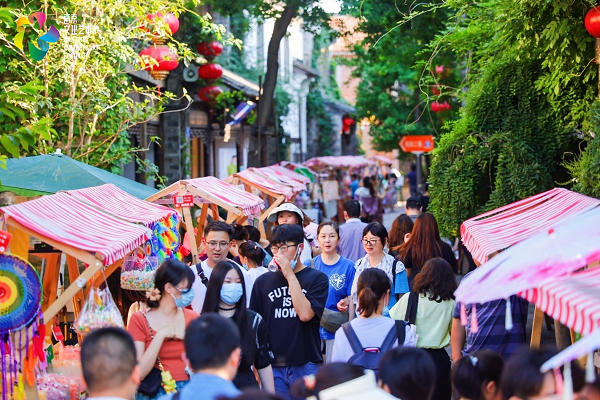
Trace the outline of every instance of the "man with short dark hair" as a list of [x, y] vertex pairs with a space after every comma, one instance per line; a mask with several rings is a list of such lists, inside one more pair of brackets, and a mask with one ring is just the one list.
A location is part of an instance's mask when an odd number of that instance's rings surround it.
[[90, 399], [98, 398], [109, 399], [130, 399], [134, 396], [141, 381], [134, 343], [129, 333], [120, 328], [109, 327], [95, 330], [85, 337], [80, 352], [83, 375]]
[[[206, 226], [202, 243], [206, 248], [207, 259], [191, 267], [193, 271], [197, 276], [194, 282], [193, 287], [195, 295], [191, 305], [193, 310], [200, 314], [202, 309], [206, 294], [207, 286], [213, 269], [219, 261], [226, 260], [231, 244], [233, 229], [230, 225], [222, 221], [213, 221]], [[242, 272], [246, 278], [247, 273], [245, 269], [241, 268]], [[250, 280], [246, 286], [249, 289]]]
[[[241, 393], [232, 382], [236, 375], [241, 356], [240, 337], [238, 328], [230, 318], [226, 318], [214, 313], [206, 313], [191, 322], [186, 329], [184, 339], [186, 364], [195, 372], [189, 383], [180, 391], [179, 400], [214, 400], [220, 397], [234, 397]], [[159, 400], [172, 400], [173, 394], [164, 396]]]
[[290, 399], [290, 386], [295, 380], [315, 373], [322, 363], [321, 344], [319, 332], [320, 321], [328, 294], [329, 284], [327, 276], [322, 272], [304, 265], [298, 260], [304, 245], [304, 231], [299, 224], [281, 224], [274, 229], [270, 237], [271, 247], [278, 270], [260, 275], [255, 282], [251, 295], [250, 309], [260, 314], [264, 319], [271, 334], [271, 342], [275, 360], [272, 364], [276, 393], [285, 399]]
[[408, 216], [415, 222], [418, 216], [421, 215], [422, 211], [422, 206], [421, 201], [419, 197], [414, 196], [409, 198], [408, 198], [407, 202], [406, 200], [405, 211], [406, 215]]
[[340, 237], [338, 245], [339, 253], [342, 256], [354, 262], [365, 256], [366, 253], [361, 242], [363, 234], [363, 231], [367, 224], [360, 220], [361, 209], [360, 202], [356, 200], [349, 200], [344, 203], [344, 212], [345, 224], [339, 226]]

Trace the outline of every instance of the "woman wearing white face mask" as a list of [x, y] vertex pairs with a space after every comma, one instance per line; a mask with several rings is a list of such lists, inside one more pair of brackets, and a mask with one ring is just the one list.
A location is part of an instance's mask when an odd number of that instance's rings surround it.
[[235, 263], [228, 261], [220, 261], [213, 269], [207, 289], [206, 297], [201, 313], [216, 312], [225, 317], [233, 319], [240, 331], [242, 356], [236, 377], [233, 382], [240, 389], [257, 387], [258, 385], [251, 367], [257, 368], [263, 390], [274, 393], [275, 389], [271, 364], [273, 360], [273, 356], [266, 324], [260, 314], [246, 308], [246, 288], [243, 275], [240, 269]]
[[[183, 340], [186, 326], [194, 319], [200, 316], [195, 312], [184, 307], [190, 305], [194, 297], [194, 292], [191, 288], [195, 278], [194, 274], [190, 268], [178, 260], [172, 259], [164, 262], [156, 271], [154, 289], [147, 293], [149, 311], [137, 312], [132, 315], [127, 328], [134, 341], [141, 373], [142, 382], [136, 396], [136, 400], [145, 400], [157, 398], [165, 394], [169, 391], [181, 389], [189, 380], [182, 357], [185, 351]], [[157, 387], [151, 384], [154, 376], [161, 375], [158, 369], [170, 373], [171, 379], [166, 373], [162, 377], [162, 384]]]

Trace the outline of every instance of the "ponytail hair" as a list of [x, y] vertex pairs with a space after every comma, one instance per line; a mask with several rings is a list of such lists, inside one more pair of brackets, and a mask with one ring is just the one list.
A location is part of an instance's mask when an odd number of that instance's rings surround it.
[[490, 382], [495, 382], [497, 390], [500, 391], [500, 380], [504, 366], [504, 362], [501, 356], [494, 352], [489, 350], [478, 350], [472, 355], [467, 355], [459, 359], [455, 364], [452, 371], [452, 382], [455, 389], [461, 397], [473, 400], [484, 400], [483, 388]]
[[258, 266], [262, 266], [265, 257], [265, 253], [262, 247], [258, 245], [252, 241], [247, 241], [238, 246], [239, 252], [240, 255], [247, 258], [253, 262]]
[[391, 290], [391, 283], [386, 273], [379, 269], [375, 268], [368, 268], [362, 272], [357, 283], [358, 305], [357, 311], [364, 317], [368, 318], [376, 311], [383, 296]]
[[314, 376], [305, 376], [304, 379], [299, 379], [292, 384], [290, 392], [293, 397], [306, 398], [313, 396], [319, 398], [318, 394], [322, 391], [363, 376], [364, 372], [362, 368], [352, 364], [335, 362], [327, 364], [321, 367]]

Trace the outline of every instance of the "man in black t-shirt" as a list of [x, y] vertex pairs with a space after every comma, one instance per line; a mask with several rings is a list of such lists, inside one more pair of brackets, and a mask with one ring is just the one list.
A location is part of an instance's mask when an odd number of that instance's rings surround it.
[[323, 362], [320, 347], [319, 326], [328, 292], [328, 278], [324, 273], [303, 265], [298, 260], [304, 245], [304, 233], [302, 227], [296, 224], [284, 224], [276, 227], [271, 234], [270, 241], [274, 259], [279, 268], [276, 272], [269, 272], [262, 275], [255, 281], [251, 296], [250, 309], [263, 316], [269, 331], [275, 359], [272, 363], [276, 393], [284, 399], [291, 399], [289, 392], [292, 382], [304, 376], [314, 374]]

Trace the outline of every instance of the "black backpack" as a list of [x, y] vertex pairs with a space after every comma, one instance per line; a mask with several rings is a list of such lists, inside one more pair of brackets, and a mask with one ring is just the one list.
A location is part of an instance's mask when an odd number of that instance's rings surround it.
[[395, 327], [392, 327], [384, 339], [380, 347], [376, 347], [364, 348], [352, 327], [350, 322], [343, 324], [342, 328], [354, 353], [347, 362], [369, 370], [377, 371], [379, 362], [383, 354], [392, 348], [394, 343], [398, 339], [399, 346], [403, 345], [405, 338], [405, 328], [408, 323], [404, 321], [395, 320]]

